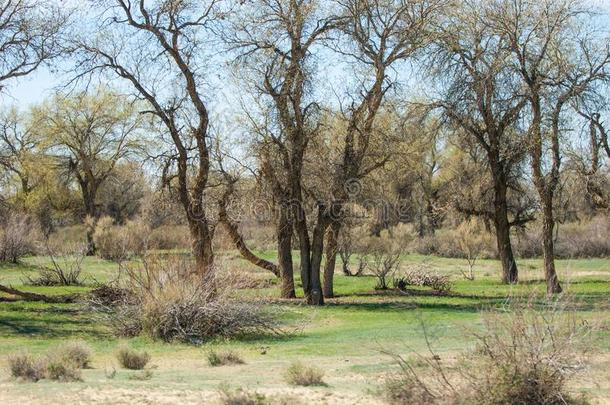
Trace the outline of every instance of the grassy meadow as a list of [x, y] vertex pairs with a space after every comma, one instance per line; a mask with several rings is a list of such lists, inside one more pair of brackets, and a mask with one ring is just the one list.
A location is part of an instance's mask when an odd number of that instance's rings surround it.
[[[502, 308], [509, 296], [544, 296], [545, 286], [542, 279], [541, 260], [519, 260], [521, 284], [514, 287], [499, 283], [500, 264], [492, 260], [480, 260], [475, 267], [475, 281], [464, 280], [459, 270], [468, 268], [466, 261], [413, 255], [403, 257], [403, 265], [425, 263], [440, 272], [449, 274], [454, 282], [452, 292], [442, 295], [424, 288], [416, 288], [405, 294], [394, 290], [376, 291], [374, 277], [347, 277], [337, 273], [335, 280], [336, 298], [328, 300], [324, 307], [308, 307], [299, 300], [279, 300], [274, 277], [243, 262], [234, 251], [221, 253], [222, 268], [233, 269], [246, 277], [261, 281], [261, 287], [234, 291], [245, 299], [263, 303], [282, 318], [283, 334], [212, 341], [199, 346], [152, 341], [146, 338], [120, 339], [113, 336], [108, 326], [81, 304], [48, 304], [22, 301], [6, 295], [0, 295], [0, 398], [3, 404], [28, 402], [45, 403], [69, 402], [74, 403], [213, 403], [219, 401], [221, 388], [242, 389], [280, 398], [287, 403], [383, 403], [378, 391], [385, 377], [397, 368], [387, 352], [410, 356], [416, 353], [427, 355], [426, 335], [442, 362], [454, 363], [462, 350], [473, 347], [467, 333], [481, 326], [482, 312], [490, 308]], [[610, 259], [558, 260], [558, 271], [565, 291], [573, 297], [580, 316], [590, 322], [601, 322], [590, 369], [575, 383], [575, 390], [586, 393], [592, 403], [610, 403], [610, 330], [605, 322], [610, 320]], [[14, 381], [6, 370], [5, 356], [25, 349], [37, 355], [50, 351], [61, 342], [81, 338], [94, 349], [92, 367], [83, 371], [83, 382], [60, 383], [44, 380], [34, 383]], [[0, 283], [24, 290], [46, 294], [85, 293], [99, 283], [116, 277], [118, 265], [90, 256], [83, 262], [86, 284], [78, 287], [36, 287], [25, 284], [26, 275], [35, 275], [37, 266], [44, 265], [49, 259], [33, 256], [16, 265], [0, 264]], [[134, 379], [135, 371], [120, 369], [114, 356], [116, 349], [123, 343], [151, 354], [151, 375], [146, 379]], [[324, 369], [326, 386], [292, 388], [284, 380], [284, 371], [296, 360]], [[230, 348], [243, 357], [246, 364], [211, 367], [206, 362], [207, 351]], [[272, 259], [272, 252], [262, 252]]]

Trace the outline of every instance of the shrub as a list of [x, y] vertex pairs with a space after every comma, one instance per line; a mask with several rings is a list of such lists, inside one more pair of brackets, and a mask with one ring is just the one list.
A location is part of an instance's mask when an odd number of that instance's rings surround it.
[[65, 353], [53, 353], [47, 356], [46, 367], [46, 371], [45, 375], [47, 379], [65, 382], [82, 381], [81, 372], [78, 365], [74, 359], [64, 356]]
[[167, 250], [178, 249], [190, 249], [191, 245], [190, 233], [187, 226], [183, 225], [163, 225], [151, 230], [149, 237], [149, 249], [156, 249]]
[[298, 362], [297, 362], [290, 365], [290, 366], [286, 371], [285, 377], [287, 382], [291, 385], [300, 386], [321, 386], [326, 385], [323, 380], [324, 374], [322, 370], [312, 366], [306, 366]]
[[37, 286], [71, 286], [84, 284], [81, 278], [82, 268], [82, 263], [86, 255], [87, 247], [84, 245], [72, 249], [71, 253], [59, 256], [47, 246], [46, 253], [49, 257], [51, 261], [51, 267], [45, 266], [39, 266], [37, 277], [27, 276], [25, 281], [29, 284]]
[[123, 226], [115, 226], [111, 217], [106, 216], [101, 218], [97, 221], [93, 235], [93, 240], [99, 256], [107, 260], [120, 261], [127, 259], [130, 255], [143, 256], [147, 250], [148, 244], [148, 239], [150, 232], [150, 228], [140, 220], [129, 221]]
[[423, 361], [425, 369], [418, 367], [413, 360], [392, 354], [400, 368], [399, 373], [387, 381], [383, 388], [386, 397], [390, 403], [405, 403], [442, 404], [446, 403], [491, 405], [500, 404], [535, 404], [554, 405], [584, 403], [572, 398], [566, 388], [569, 379], [585, 368], [587, 348], [591, 346], [591, 326], [587, 322], [577, 319], [566, 302], [548, 301], [541, 306], [531, 300], [526, 302], [512, 302], [505, 311], [496, 311], [485, 314], [483, 330], [467, 334], [467, 338], [473, 338], [477, 343], [475, 349], [466, 353], [455, 367], [448, 369], [443, 366], [439, 357], [429, 348], [430, 356], [415, 353], [416, 358]]
[[38, 224], [35, 220], [24, 214], [16, 213], [12, 213], [0, 220], [0, 262], [11, 262], [16, 263], [21, 258], [36, 251], [36, 243], [40, 238], [40, 229]]
[[394, 287], [402, 291], [406, 291], [409, 285], [410, 286], [428, 287], [436, 291], [444, 293], [448, 292], [452, 289], [453, 285], [448, 275], [440, 274], [432, 270], [429, 266], [423, 265], [414, 265], [407, 269], [403, 276], [395, 278], [393, 283]]
[[60, 345], [56, 348], [55, 352], [57, 356], [67, 361], [71, 362], [78, 368], [89, 368], [91, 363], [92, 351], [91, 347], [85, 341], [70, 341], [72, 342], [67, 342]]
[[421, 384], [417, 377], [408, 373], [403, 374], [398, 377], [394, 377], [386, 380], [382, 389], [382, 393], [388, 403], [400, 405], [409, 405], [413, 404], [424, 405], [437, 404], [437, 398], [428, 389], [424, 384]]
[[506, 403], [510, 399], [511, 403], [544, 404], [556, 404], [575, 403], [566, 391], [566, 383], [571, 376], [585, 368], [587, 351], [591, 334], [591, 326], [576, 317], [572, 311], [566, 309], [567, 303], [559, 301], [551, 302], [539, 310], [532, 300], [525, 303], [514, 303], [509, 307], [510, 315], [494, 312], [487, 314], [484, 318], [484, 331], [476, 335], [478, 346], [476, 352], [470, 354], [466, 362], [477, 366], [462, 369], [462, 376], [468, 381], [473, 400], [482, 404]]
[[218, 366], [239, 364], [243, 364], [245, 363], [239, 354], [231, 350], [224, 351], [220, 351], [210, 350], [207, 355], [208, 364], [213, 367]]
[[223, 280], [220, 275], [204, 280], [195, 275], [192, 263], [185, 260], [166, 260], [150, 258], [135, 267], [125, 266], [122, 271], [126, 275], [124, 287], [130, 291], [128, 299], [122, 301], [113, 307], [97, 307], [110, 321], [117, 334], [123, 336], [133, 336], [141, 334], [165, 341], [178, 341], [199, 344], [214, 337], [229, 337], [245, 334], [257, 334], [275, 332], [276, 324], [275, 317], [259, 305], [239, 302], [229, 297], [233, 286], [230, 280]]
[[126, 346], [121, 346], [118, 350], [116, 354], [117, 359], [122, 367], [127, 369], [134, 370], [142, 370], [150, 360], [150, 355], [146, 352], [140, 352], [130, 348]]
[[11, 376], [25, 380], [35, 382], [45, 377], [46, 365], [42, 359], [35, 358], [30, 354], [24, 351], [18, 354], [13, 354], [8, 356], [8, 366]]
[[270, 403], [267, 399], [265, 395], [254, 392], [255, 393], [248, 392], [241, 389], [232, 390], [225, 386], [221, 386], [219, 391], [221, 395], [221, 403], [225, 405], [264, 405]]

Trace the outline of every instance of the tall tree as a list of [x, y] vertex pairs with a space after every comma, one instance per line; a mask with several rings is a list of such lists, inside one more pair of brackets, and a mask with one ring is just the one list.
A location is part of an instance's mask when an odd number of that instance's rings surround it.
[[414, 57], [415, 53], [428, 45], [434, 36], [432, 28], [435, 19], [445, 3], [438, 0], [348, 0], [339, 2], [343, 23], [340, 27], [345, 39], [344, 43], [340, 42], [336, 49], [341, 53], [348, 56], [351, 62], [361, 66], [363, 74], [356, 76], [357, 84], [349, 96], [353, 103], [347, 108], [342, 110], [345, 129], [341, 135], [342, 144], [332, 177], [331, 199], [322, 206], [321, 220], [314, 230], [314, 246], [316, 246], [316, 232], [328, 235], [324, 276], [324, 296], [333, 297], [333, 280], [337, 249], [337, 236], [342, 224], [343, 206], [350, 201], [353, 193], [350, 189], [367, 175], [387, 162], [391, 151], [380, 155], [371, 152], [370, 145], [375, 132], [376, 120], [381, 110], [388, 91], [397, 84], [398, 78], [392, 71], [399, 68], [401, 62]]
[[498, 30], [509, 38], [509, 47], [514, 57], [515, 73], [520, 76], [527, 90], [528, 107], [526, 111], [529, 122], [528, 133], [532, 175], [542, 208], [543, 224], [543, 247], [545, 274], [548, 293], [558, 293], [562, 290], [557, 277], [554, 261], [554, 230], [555, 226], [554, 205], [555, 195], [559, 185], [563, 138], [566, 110], [571, 110], [569, 102], [583, 96], [590, 90], [595, 81], [608, 79], [607, 67], [610, 60], [610, 49], [607, 45], [595, 46], [588, 32], [582, 31], [578, 19], [585, 11], [577, 0], [546, 1], [512, 0], [496, 3], [496, 8], [490, 19]]
[[215, 0], [196, 2], [187, 0], [138, 2], [122, 0], [98, 0], [93, 3], [104, 10], [95, 23], [95, 30], [104, 34], [86, 33], [77, 41], [78, 51], [78, 69], [82, 75], [100, 71], [112, 74], [126, 81], [134, 91], [134, 96], [146, 103], [150, 107], [145, 112], [155, 117], [163, 128], [159, 135], [171, 147], [164, 155], [167, 159], [163, 173], [164, 183], [175, 188], [181, 204], [186, 214], [192, 241], [192, 247], [198, 273], [203, 276], [211, 274], [214, 263], [214, 255], [212, 247], [213, 227], [206, 212], [206, 193], [210, 173], [209, 124], [208, 98], [213, 96], [206, 84], [205, 66], [211, 60], [209, 40], [211, 25], [226, 16], [221, 1]]
[[311, 85], [315, 76], [312, 65], [312, 50], [339, 23], [336, 17], [323, 11], [317, 2], [308, 0], [263, 0], [244, 7], [227, 38], [228, 44], [239, 53], [237, 61], [243, 70], [250, 76], [250, 88], [261, 98], [259, 114], [247, 112], [251, 127], [256, 137], [256, 148], [263, 178], [272, 191], [277, 212], [277, 238], [279, 265], [282, 279], [282, 297], [295, 297], [293, 274], [292, 245], [293, 229], [299, 238], [301, 276], [306, 297], [310, 303], [319, 303], [323, 301], [318, 268], [317, 276], [312, 274], [311, 259], [311, 248], [303, 190], [303, 167], [308, 145], [319, 134], [319, 104], [311, 95]]
[[60, 55], [62, 50], [60, 44], [62, 34], [64, 33], [69, 21], [69, 15], [58, 6], [54, 6], [52, 2], [44, 0], [1, 0], [0, 5], [0, 91], [5, 86], [5, 82], [10, 79], [24, 76], [29, 74], [45, 63]]
[[449, 119], [464, 130], [465, 134], [474, 141], [472, 145], [483, 150], [493, 183], [494, 203], [493, 219], [499, 256], [502, 263], [502, 280], [506, 283], [517, 283], [518, 272], [511, 244], [509, 210], [507, 198], [508, 182], [511, 170], [524, 158], [524, 143], [520, 131], [516, 131], [514, 127], [527, 101], [520, 92], [520, 84], [507, 61], [510, 56], [508, 36], [495, 30], [488, 22], [493, 10], [493, 2], [474, 0], [463, 2], [449, 12], [440, 28], [441, 33], [430, 68], [437, 75], [441, 96], [434, 105], [443, 109]]
[[[122, 97], [109, 91], [103, 90], [94, 95], [83, 92], [71, 97], [57, 96], [34, 111], [36, 126], [48, 140], [50, 147], [50, 153], [55, 155], [64, 171], [75, 178], [81, 193], [85, 214], [95, 221], [99, 215], [98, 190], [113, 172], [117, 164], [138, 151], [143, 143], [136, 138], [142, 125], [142, 116], [138, 114], [133, 104]], [[95, 251], [91, 229], [87, 235], [90, 255]]]

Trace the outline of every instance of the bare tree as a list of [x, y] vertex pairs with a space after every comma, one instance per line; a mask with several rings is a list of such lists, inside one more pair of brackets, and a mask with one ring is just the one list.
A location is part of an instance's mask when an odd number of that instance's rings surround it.
[[503, 273], [502, 280], [506, 283], [517, 283], [518, 272], [511, 245], [509, 211], [507, 196], [510, 173], [523, 158], [525, 154], [521, 132], [515, 130], [514, 126], [527, 102], [520, 91], [517, 79], [506, 61], [509, 57], [509, 37], [497, 32], [488, 23], [488, 19], [494, 11], [493, 4], [480, 0], [462, 2], [448, 14], [440, 29], [442, 33], [438, 41], [431, 67], [440, 80], [442, 98], [433, 105], [441, 108], [452, 122], [463, 129], [465, 135], [475, 141], [469, 145], [482, 150], [492, 179], [494, 211], [493, 218], [499, 256], [501, 260]]
[[303, 165], [308, 145], [319, 133], [319, 104], [310, 97], [311, 84], [314, 74], [311, 63], [313, 49], [338, 23], [338, 17], [323, 12], [316, 2], [305, 0], [263, 0], [243, 9], [226, 39], [232, 50], [238, 51], [237, 64], [251, 76], [250, 86], [261, 98], [262, 116], [257, 116], [251, 111], [246, 111], [251, 127], [257, 138], [257, 149], [262, 175], [272, 192], [277, 212], [277, 229], [279, 265], [282, 278], [282, 297], [294, 297], [292, 253], [292, 237], [294, 228], [299, 239], [302, 286], [309, 303], [319, 304], [323, 303], [319, 274], [319, 265], [312, 267], [312, 246], [309, 235], [303, 190]]
[[543, 217], [543, 246], [545, 273], [548, 293], [558, 293], [562, 290], [557, 277], [554, 262], [554, 230], [555, 226], [554, 205], [555, 195], [560, 181], [561, 147], [566, 111], [570, 106], [570, 101], [585, 95], [595, 81], [607, 79], [607, 67], [610, 60], [610, 49], [608, 45], [596, 46], [586, 32], [579, 32], [578, 17], [586, 12], [579, 2], [572, 0], [534, 2], [520, 0], [499, 3], [493, 21], [500, 33], [507, 35], [514, 60], [516, 73], [521, 77], [527, 89], [529, 127], [528, 132], [531, 166], [534, 183], [540, 199]]
[[353, 101], [350, 106], [342, 111], [342, 118], [346, 129], [342, 137], [342, 143], [333, 175], [331, 197], [321, 208], [320, 220], [314, 231], [314, 247], [317, 233], [322, 238], [327, 226], [328, 230], [324, 276], [324, 296], [333, 297], [333, 280], [337, 249], [337, 235], [343, 222], [343, 206], [354, 196], [349, 187], [358, 183], [371, 172], [386, 164], [392, 152], [387, 150], [380, 155], [372, 153], [370, 147], [375, 131], [376, 120], [389, 90], [397, 84], [398, 78], [393, 74], [393, 70], [399, 67], [401, 62], [414, 57], [416, 52], [426, 47], [433, 38], [432, 25], [445, 3], [439, 0], [394, 1], [376, 0], [348, 0], [339, 2], [344, 22], [341, 27], [346, 43], [339, 43], [335, 49], [363, 67], [365, 74], [357, 78], [358, 84], [350, 97]]
[[[83, 92], [68, 98], [59, 96], [34, 111], [36, 126], [48, 139], [49, 153], [53, 154], [66, 174], [75, 178], [79, 186], [86, 215], [94, 221], [99, 217], [98, 192], [100, 188], [113, 172], [117, 164], [138, 152], [143, 143], [135, 138], [142, 126], [142, 116], [138, 114], [133, 105], [119, 95], [103, 89], [96, 96]], [[87, 232], [88, 246], [88, 254], [93, 254], [95, 250], [92, 236], [93, 228]]]
[[36, 186], [36, 179], [32, 172], [35, 160], [39, 166], [41, 163], [40, 153], [45, 149], [41, 138], [38, 133], [34, 131], [32, 127], [28, 125], [15, 109], [12, 109], [7, 111], [3, 111], [0, 117], [0, 167], [4, 168], [6, 174], [16, 176], [20, 185], [20, 192], [25, 198]]
[[209, 39], [211, 24], [225, 15], [220, 1], [193, 2], [185, 0], [168, 1], [136, 2], [121, 0], [102, 0], [94, 2], [105, 10], [97, 21], [96, 29], [105, 35], [85, 35], [77, 41], [80, 56], [78, 60], [81, 75], [102, 71], [111, 73], [127, 82], [134, 91], [135, 95], [151, 107], [146, 112], [159, 121], [164, 133], [169, 135], [170, 151], [165, 154], [166, 162], [163, 172], [164, 184], [175, 188], [182, 206], [185, 211], [192, 239], [197, 271], [203, 276], [213, 268], [214, 258], [212, 247], [213, 228], [206, 213], [206, 191], [210, 174], [209, 127], [209, 112], [204, 95], [208, 94], [205, 80], [204, 67], [210, 56]]
[[60, 44], [60, 38], [69, 22], [69, 14], [54, 5], [51, 1], [41, 0], [1, 0], [0, 5], [0, 91], [4, 86], [4, 82], [10, 79], [28, 75], [43, 64], [60, 55], [62, 51]]

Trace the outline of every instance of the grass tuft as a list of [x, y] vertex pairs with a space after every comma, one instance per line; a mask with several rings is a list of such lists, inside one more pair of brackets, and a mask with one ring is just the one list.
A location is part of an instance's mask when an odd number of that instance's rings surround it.
[[311, 366], [306, 366], [299, 362], [295, 362], [286, 370], [285, 379], [290, 385], [299, 386], [323, 386], [327, 384], [323, 381], [324, 373], [321, 369]]
[[126, 346], [121, 346], [117, 352], [116, 355], [120, 365], [124, 368], [134, 370], [142, 370], [150, 360], [150, 355], [146, 352], [139, 352]]
[[221, 351], [210, 350], [207, 355], [208, 364], [213, 367], [220, 366], [229, 365], [244, 364], [245, 362], [240, 355], [236, 352], [231, 350]]

